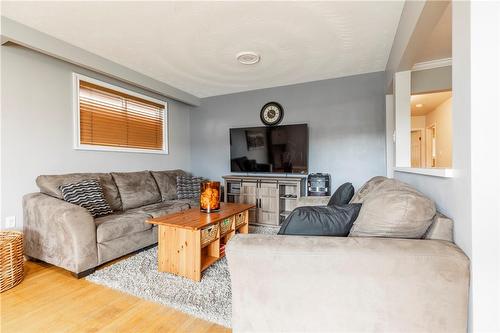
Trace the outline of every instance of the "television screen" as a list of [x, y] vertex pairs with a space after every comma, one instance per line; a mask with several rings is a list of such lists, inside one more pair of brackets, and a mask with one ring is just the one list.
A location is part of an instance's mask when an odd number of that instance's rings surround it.
[[230, 128], [230, 144], [231, 172], [256, 172], [279, 173], [289, 173], [308, 174], [308, 129], [307, 124], [300, 124], [296, 125], [287, 125], [270, 127]]

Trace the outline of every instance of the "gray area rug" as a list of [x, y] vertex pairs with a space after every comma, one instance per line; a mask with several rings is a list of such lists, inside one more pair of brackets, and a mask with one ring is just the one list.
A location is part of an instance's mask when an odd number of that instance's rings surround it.
[[[201, 282], [197, 282], [168, 273], [157, 272], [157, 248], [154, 247], [99, 270], [85, 278], [89, 281], [131, 294], [135, 296], [171, 307], [199, 318], [207, 320], [231, 328], [231, 291], [230, 278], [226, 258], [220, 259], [203, 273]], [[276, 234], [279, 229], [272, 227], [249, 226], [249, 233]]]

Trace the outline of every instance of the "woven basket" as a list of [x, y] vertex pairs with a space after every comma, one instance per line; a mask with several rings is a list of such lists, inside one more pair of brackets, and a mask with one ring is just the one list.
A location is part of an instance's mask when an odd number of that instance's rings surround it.
[[232, 224], [232, 219], [230, 218], [228, 218], [220, 222], [220, 232], [221, 236], [225, 234], [229, 231], [231, 230]]
[[217, 239], [218, 228], [219, 229], [217, 224], [215, 224], [201, 230], [201, 245], [202, 247], [213, 241]]
[[236, 228], [245, 223], [245, 212], [242, 212], [235, 215], [235, 226]]
[[21, 282], [24, 276], [23, 238], [22, 233], [17, 231], [1, 231], [0, 236], [0, 292], [3, 292], [15, 286]]

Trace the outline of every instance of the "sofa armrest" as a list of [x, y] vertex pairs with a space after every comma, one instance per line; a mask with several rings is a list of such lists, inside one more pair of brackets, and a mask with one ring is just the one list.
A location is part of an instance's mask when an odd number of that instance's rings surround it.
[[278, 235], [236, 235], [229, 243], [226, 249], [232, 286], [232, 326], [234, 332], [286, 331], [359, 332], [465, 332], [467, 327], [467, 314], [469, 275], [469, 260], [455, 244], [442, 241], [377, 238], [280, 236]]
[[449, 218], [438, 212], [437, 212], [433, 219], [433, 221], [426, 232], [423, 238], [426, 239], [443, 240], [447, 241], [452, 242], [454, 241], [453, 236], [453, 221]]
[[300, 197], [298, 200], [297, 207], [306, 206], [326, 206], [330, 200], [331, 196], [309, 196], [305, 197]]
[[62, 267], [75, 273], [79, 273], [97, 266], [96, 226], [93, 218], [85, 208], [64, 201], [41, 193], [34, 193], [23, 196], [23, 204], [25, 248], [25, 255]]

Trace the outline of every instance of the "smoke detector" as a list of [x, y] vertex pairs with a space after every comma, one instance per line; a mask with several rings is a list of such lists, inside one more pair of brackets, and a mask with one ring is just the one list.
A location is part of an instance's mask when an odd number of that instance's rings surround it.
[[236, 55], [236, 59], [242, 64], [247, 65], [252, 65], [258, 63], [260, 60], [260, 55], [254, 52], [250, 51], [243, 51], [245, 52], [241, 52]]

